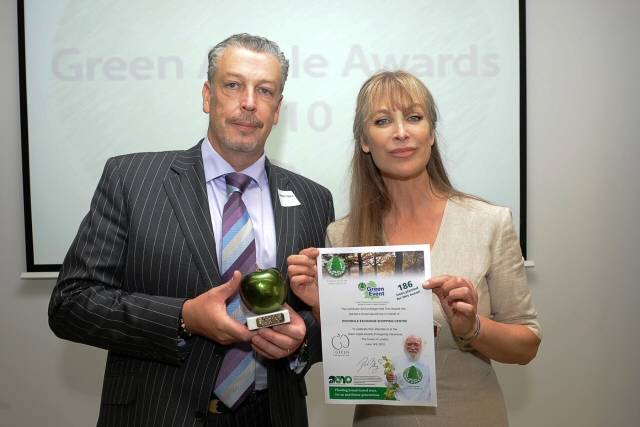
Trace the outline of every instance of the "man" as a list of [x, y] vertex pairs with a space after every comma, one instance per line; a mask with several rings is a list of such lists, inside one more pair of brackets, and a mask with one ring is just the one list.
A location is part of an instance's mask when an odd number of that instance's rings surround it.
[[420, 360], [420, 357], [423, 346], [423, 342], [421, 337], [414, 335], [410, 335], [405, 338], [404, 345], [404, 355], [393, 359], [394, 371], [386, 375], [386, 379], [390, 386], [396, 384], [397, 388], [395, 394], [396, 400], [427, 401], [431, 401], [430, 384], [430, 373], [427, 365]]
[[271, 164], [264, 154], [264, 145], [273, 125], [277, 124], [289, 64], [275, 42], [242, 33], [224, 40], [210, 51], [208, 79], [203, 88], [203, 111], [209, 115], [208, 136], [190, 150], [159, 153], [141, 153], [109, 159], [87, 214], [65, 259], [49, 307], [49, 324], [58, 337], [108, 349], [98, 425], [147, 426], [249, 426], [307, 426], [304, 373], [320, 356], [319, 327], [309, 309], [290, 292], [288, 298], [291, 323], [250, 332], [238, 316], [238, 292], [241, 275], [259, 268], [277, 267], [285, 278], [287, 256], [309, 246], [323, 246], [326, 226], [334, 219], [332, 199], [328, 190], [300, 176]]

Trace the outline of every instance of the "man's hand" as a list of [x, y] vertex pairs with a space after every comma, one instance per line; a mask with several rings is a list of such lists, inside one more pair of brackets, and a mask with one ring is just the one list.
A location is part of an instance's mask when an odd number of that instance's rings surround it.
[[251, 340], [252, 346], [256, 352], [269, 359], [278, 359], [289, 356], [297, 350], [303, 342], [306, 335], [306, 326], [304, 320], [287, 303], [283, 307], [289, 310], [291, 321], [290, 323], [267, 328], [260, 329], [256, 335]]
[[226, 345], [238, 342], [249, 342], [256, 333], [248, 330], [246, 326], [240, 323], [227, 314], [227, 301], [239, 292], [241, 277], [241, 272], [235, 271], [231, 279], [226, 283], [216, 287], [192, 299], [185, 301], [182, 314], [185, 326], [191, 333], [207, 337], [221, 344]]
[[386, 374], [386, 379], [388, 383], [392, 384], [397, 382], [397, 378], [395, 373], [391, 372], [391, 373]]

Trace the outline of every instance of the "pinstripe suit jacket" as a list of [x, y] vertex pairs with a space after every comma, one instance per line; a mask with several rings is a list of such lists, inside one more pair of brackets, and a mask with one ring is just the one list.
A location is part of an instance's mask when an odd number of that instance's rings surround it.
[[[49, 324], [54, 333], [62, 338], [108, 349], [98, 426], [191, 426], [204, 424], [214, 380], [227, 347], [201, 337], [192, 337], [186, 347], [178, 335], [178, 319], [184, 299], [196, 296], [221, 283], [207, 198], [200, 147], [202, 141], [190, 150], [126, 155], [108, 160], [87, 214], [65, 259], [49, 306]], [[274, 211], [277, 245], [277, 267], [286, 276], [286, 256], [310, 246], [323, 247], [326, 227], [334, 218], [332, 199], [327, 189], [305, 178], [271, 164], [267, 160], [266, 165]], [[304, 377], [293, 373], [285, 360], [268, 361], [268, 383], [273, 426], [307, 426]], [[301, 314], [307, 325], [311, 355], [307, 368], [321, 357], [319, 328], [307, 307], [289, 291], [289, 304]], [[302, 204], [295, 207], [281, 207], [276, 189], [292, 190]]]

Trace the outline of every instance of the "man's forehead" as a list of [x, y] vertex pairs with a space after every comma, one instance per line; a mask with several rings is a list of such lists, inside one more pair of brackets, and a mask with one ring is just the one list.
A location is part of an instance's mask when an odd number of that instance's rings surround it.
[[272, 80], [277, 83], [280, 79], [281, 67], [280, 62], [276, 56], [270, 53], [262, 52], [256, 52], [252, 50], [241, 47], [232, 46], [227, 48], [220, 57], [218, 65], [218, 72], [222, 75], [234, 75], [261, 78], [263, 80]]

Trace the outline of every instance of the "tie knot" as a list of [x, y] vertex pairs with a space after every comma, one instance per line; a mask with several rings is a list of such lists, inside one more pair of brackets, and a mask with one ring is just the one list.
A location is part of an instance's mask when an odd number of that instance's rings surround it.
[[225, 176], [226, 183], [227, 187], [227, 191], [228, 195], [229, 195], [236, 191], [243, 193], [248, 186], [251, 180], [251, 177], [245, 174], [234, 172], [226, 175]]

